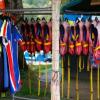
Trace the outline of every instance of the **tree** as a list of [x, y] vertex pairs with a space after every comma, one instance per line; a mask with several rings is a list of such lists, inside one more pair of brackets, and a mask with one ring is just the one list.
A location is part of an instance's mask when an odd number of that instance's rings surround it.
[[51, 88], [51, 100], [60, 100], [60, 87], [59, 72], [59, 24], [60, 12], [60, 8], [61, 0], [52, 0], [52, 68], [53, 72], [52, 73]]

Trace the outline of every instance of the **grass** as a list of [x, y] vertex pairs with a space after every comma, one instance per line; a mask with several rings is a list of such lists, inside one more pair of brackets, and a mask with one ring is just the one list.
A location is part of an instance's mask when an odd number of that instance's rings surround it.
[[[49, 84], [45, 95], [45, 82], [41, 82], [41, 92], [39, 97], [38, 94], [38, 70], [39, 66], [31, 66], [29, 67], [30, 69], [31, 88], [31, 92], [30, 94], [29, 85], [28, 70], [22, 69], [21, 70], [21, 77], [22, 81], [23, 81], [21, 90], [15, 94], [17, 95], [15, 96], [19, 96], [29, 98], [33, 98], [41, 100], [50, 100], [51, 93], [50, 92], [50, 84]], [[89, 85], [90, 87], [89, 78], [89, 72], [83, 71], [80, 73], [79, 74], [79, 89], [81, 100], [89, 100], [90, 95], [89, 92]], [[76, 95], [75, 88], [76, 80], [75, 82], [76, 76], [76, 72], [75, 70], [71, 70], [71, 99], [69, 100], [75, 100]], [[64, 88], [64, 97], [60, 99], [62, 100], [66, 100], [67, 96], [67, 69], [65, 73]], [[94, 95], [96, 99], [96, 72], [95, 70], [93, 74], [94, 80]], [[12, 97], [10, 96], [9, 92], [5, 94], [8, 95], [4, 98], [0, 98], [0, 100], [11, 100]], [[45, 68], [47, 67], [43, 65], [43, 67], [41, 64], [41, 75], [44, 75], [46, 72]], [[49, 65], [48, 68], [48, 72], [51, 72], [52, 70], [51, 65]], [[96, 100], [95, 98], [94, 100]]]

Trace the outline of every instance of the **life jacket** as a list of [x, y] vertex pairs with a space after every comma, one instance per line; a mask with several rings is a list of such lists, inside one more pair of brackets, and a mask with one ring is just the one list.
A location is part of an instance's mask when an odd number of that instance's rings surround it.
[[60, 26], [60, 53], [63, 57], [67, 52], [67, 31], [66, 33], [67, 29], [67, 25], [65, 21], [64, 24], [63, 22]]
[[22, 26], [23, 30], [22, 28], [23, 34], [23, 40], [25, 41], [26, 45], [26, 50], [27, 48], [27, 41], [29, 41], [30, 29], [30, 27], [28, 23], [24, 23], [26, 24]]
[[61, 56], [65, 56], [63, 55], [65, 54], [67, 50], [66, 43], [63, 41], [64, 39], [65, 30], [63, 25], [61, 23], [60, 28], [60, 46], [59, 44], [60, 48], [60, 52]]
[[43, 42], [44, 40], [44, 42], [43, 46], [44, 44], [44, 52], [47, 53], [52, 50], [50, 49], [52, 48], [51, 45], [52, 47], [51, 43], [52, 44], [50, 40], [52, 40], [50, 38], [48, 25], [46, 23], [43, 28], [44, 32], [44, 36], [43, 34], [44, 38]]
[[75, 51], [76, 55], [80, 55], [82, 51], [82, 44], [80, 38], [81, 33], [80, 32], [79, 25], [77, 25], [75, 26], [76, 36], [75, 49]]
[[19, 42], [19, 44], [21, 48], [21, 49], [23, 52], [26, 51], [26, 42], [23, 40]]
[[25, 23], [25, 32], [27, 35], [30, 34], [31, 29], [29, 24], [27, 23]]
[[89, 51], [89, 39], [88, 35], [85, 24], [83, 27], [83, 40], [82, 47], [83, 51], [82, 49], [84, 55], [87, 55]]
[[75, 53], [75, 44], [74, 46], [75, 42], [74, 31], [74, 26], [71, 26], [71, 28], [69, 36], [69, 53], [70, 55], [74, 55]]
[[36, 25], [32, 24], [30, 26], [32, 36], [33, 36], [34, 39], [35, 37], [35, 26]]
[[41, 34], [42, 36], [41, 31], [41, 25], [42, 24], [38, 23], [37, 22], [36, 27], [35, 40], [36, 47], [37, 51], [43, 50], [42, 49], [42, 44], [43, 46], [42, 39]]
[[26, 48], [29, 53], [30, 51], [30, 41], [26, 41]]
[[95, 61], [96, 64], [100, 64], [100, 24], [99, 22], [96, 28], [94, 28], [95, 35], [94, 46], [94, 48], [93, 53]]
[[35, 53], [35, 44], [34, 40], [31, 39], [30, 44], [30, 48], [29, 52], [32, 54], [33, 53]]
[[49, 37], [51, 38], [49, 38], [52, 43], [52, 22], [50, 20], [48, 23], [49, 33]]
[[97, 52], [98, 48], [96, 51], [97, 38], [97, 29], [93, 26], [95, 25], [91, 24], [90, 29], [90, 38], [89, 42], [90, 40], [89, 47], [89, 58], [91, 66], [93, 67], [97, 66], [96, 62], [95, 61], [95, 57], [98, 57], [94, 54], [97, 54], [94, 52]]

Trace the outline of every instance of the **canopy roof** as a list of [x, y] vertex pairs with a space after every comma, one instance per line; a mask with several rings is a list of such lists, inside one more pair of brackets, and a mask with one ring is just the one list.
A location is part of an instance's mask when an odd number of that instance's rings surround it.
[[79, 11], [83, 11], [86, 12], [84, 11], [89, 12], [100, 12], [100, 4], [99, 3], [95, 4], [92, 4], [91, 6], [91, 0], [72, 0], [69, 2], [66, 0], [66, 1], [63, 5], [62, 3], [61, 9], [61, 13], [67, 12], [65, 11], [68, 10]]

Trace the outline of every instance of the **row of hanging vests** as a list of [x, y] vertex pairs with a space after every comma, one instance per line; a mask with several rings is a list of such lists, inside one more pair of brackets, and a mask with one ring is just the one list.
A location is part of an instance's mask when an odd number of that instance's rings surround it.
[[[78, 55], [78, 56], [82, 54], [85, 55], [89, 55], [87, 54], [92, 53], [97, 62], [98, 59], [99, 61], [99, 40], [100, 42], [99, 35], [99, 30], [100, 24], [99, 20], [96, 19], [93, 21], [89, 18], [85, 20], [83, 19], [80, 20], [77, 18], [74, 24], [75, 25], [70, 25], [68, 21], [68, 19], [60, 22], [60, 39], [59, 37], [60, 45], [60, 52], [61, 56], [64, 56], [66, 53], [72, 55]], [[31, 22], [31, 24], [28, 23], [28, 21], [23, 21], [23, 23], [21, 25], [21, 32], [23, 37], [23, 41], [22, 46], [23, 51], [27, 50], [31, 53], [35, 53], [35, 51], [39, 51], [43, 50], [45, 53], [49, 53], [47, 52], [51, 51], [52, 41], [52, 20], [51, 20], [48, 22], [46, 22], [45, 18], [42, 18], [41, 22], [39, 18], [38, 17], [36, 21], [32, 19]], [[96, 24], [96, 25], [94, 24], [95, 22]]]
[[13, 94], [17, 92], [17, 90], [18, 92], [21, 86], [20, 74], [18, 62], [18, 43], [22, 38], [22, 37], [17, 28], [13, 23], [11, 20], [13, 20], [10, 17], [2, 15], [0, 15], [0, 95], [3, 92], [9, 91], [10, 89], [10, 93]]
[[51, 37], [52, 33], [51, 35], [52, 28], [52, 24], [51, 20], [47, 23], [45, 19], [46, 18], [42, 18], [42, 19], [41, 23], [39, 18], [38, 17], [36, 21], [34, 21], [32, 20], [31, 24], [27, 24], [29, 23], [26, 21], [21, 24], [21, 32], [23, 37], [23, 41], [22, 48], [23, 51], [28, 50], [28, 52], [32, 53], [31, 54], [36, 52], [34, 51], [38, 51], [38, 52], [42, 50], [44, 50], [45, 53], [49, 53], [47, 52], [51, 51], [51, 39], [52, 41]]
[[[100, 21], [96, 19], [92, 21], [90, 18], [89, 18], [85, 20], [81, 19], [82, 20], [79, 20], [78, 17], [74, 23], [74, 25], [69, 25], [68, 20], [66, 22], [66, 20], [62, 22], [61, 21], [60, 28], [60, 52], [61, 56], [64, 56], [66, 53], [72, 55], [70, 56], [75, 55], [80, 56], [80, 58], [78, 59], [81, 59], [82, 58], [81, 55], [88, 56], [89, 56], [89, 59], [87, 60], [90, 60], [91, 65], [99, 64], [100, 62], [100, 39], [99, 35], [100, 27]], [[81, 61], [79, 60], [80, 64], [79, 66], [81, 66]]]

